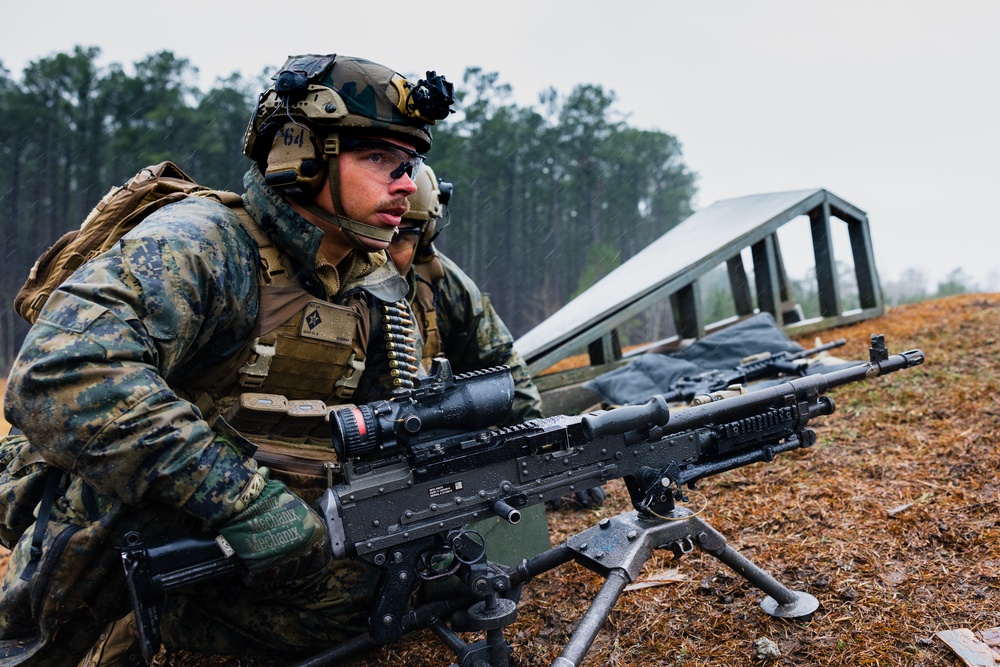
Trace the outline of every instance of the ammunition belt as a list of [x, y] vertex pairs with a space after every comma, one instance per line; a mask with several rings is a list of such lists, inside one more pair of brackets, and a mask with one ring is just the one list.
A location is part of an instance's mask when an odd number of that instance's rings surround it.
[[405, 299], [393, 304], [383, 304], [381, 318], [392, 383], [394, 388], [410, 389], [414, 387], [418, 369], [412, 316]]

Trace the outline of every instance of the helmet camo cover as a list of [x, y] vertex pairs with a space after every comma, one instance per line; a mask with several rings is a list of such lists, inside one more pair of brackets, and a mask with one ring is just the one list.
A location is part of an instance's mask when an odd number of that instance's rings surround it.
[[[321, 132], [325, 129], [373, 130], [407, 139], [422, 153], [429, 150], [432, 140], [430, 125], [447, 116], [453, 101], [452, 87], [444, 78], [430, 72], [415, 85], [391, 69], [364, 59], [333, 54], [290, 56], [279, 72], [272, 78], [276, 83], [261, 95], [245, 136], [244, 154], [258, 161], [270, 147], [272, 132], [291, 119], [305, 120]], [[324, 152], [336, 153], [337, 145], [327, 145]]]

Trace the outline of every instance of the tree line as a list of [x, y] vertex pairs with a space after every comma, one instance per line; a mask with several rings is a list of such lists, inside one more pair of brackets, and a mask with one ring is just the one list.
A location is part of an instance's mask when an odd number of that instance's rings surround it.
[[[465, 269], [489, 296], [516, 338], [690, 214], [696, 176], [684, 165], [679, 142], [670, 134], [633, 128], [615, 107], [615, 94], [597, 85], [581, 84], [564, 96], [551, 89], [541, 94], [537, 106], [520, 106], [511, 101], [513, 89], [494, 73], [470, 67], [456, 84], [456, 114], [434, 127], [435, 143], [428, 161], [440, 178], [454, 184], [454, 192], [437, 246]], [[126, 68], [120, 64], [98, 66], [99, 48], [80, 47], [30, 62], [17, 78], [0, 65], [0, 215], [4, 260], [0, 278], [0, 373], [5, 375], [27, 328], [11, 305], [37, 256], [65, 232], [75, 228], [111, 186], [122, 184], [144, 166], [171, 159], [195, 180], [212, 188], [239, 190], [250, 163], [242, 154], [243, 135], [258, 94], [270, 84], [267, 73], [252, 79], [237, 73], [218, 80], [207, 90], [199, 89], [195, 64], [168, 51], [152, 54]]]
[[171, 159], [193, 177], [220, 189], [239, 189], [247, 161], [242, 155], [242, 137], [258, 85], [234, 74], [205, 93], [195, 86], [197, 71], [191, 63], [168, 52], [155, 53], [133, 64], [129, 71], [119, 64], [98, 68], [99, 48], [75, 47], [71, 53], [61, 53], [30, 62], [17, 79], [0, 64], [0, 112], [5, 120], [0, 126], [0, 228], [4, 261], [0, 277], [0, 371], [5, 375], [28, 327], [13, 309], [13, 299], [38, 256], [62, 234], [78, 227], [90, 210], [112, 186], [122, 184], [143, 166]]

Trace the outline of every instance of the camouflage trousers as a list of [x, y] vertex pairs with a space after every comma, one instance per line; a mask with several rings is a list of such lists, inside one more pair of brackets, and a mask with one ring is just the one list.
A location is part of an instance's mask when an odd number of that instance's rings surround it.
[[[78, 479], [54, 504], [38, 558], [31, 557], [34, 526], [29, 528], [14, 547], [0, 592], [0, 667], [23, 665], [62, 667], [79, 664], [109, 624], [131, 611], [120, 553], [127, 532], [138, 530], [147, 541], [160, 540], [196, 529], [194, 521], [182, 512], [158, 505], [136, 508], [86, 492]], [[212, 582], [169, 594], [160, 631], [166, 647], [208, 654], [298, 656], [320, 651], [363, 632], [367, 627], [367, 611], [377, 575], [371, 568], [352, 561], [332, 561], [326, 569], [302, 579], [273, 586], [245, 585], [238, 577]]]

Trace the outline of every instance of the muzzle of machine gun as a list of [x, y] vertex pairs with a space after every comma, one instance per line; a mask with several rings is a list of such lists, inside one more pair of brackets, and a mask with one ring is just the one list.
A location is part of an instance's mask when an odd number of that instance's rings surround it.
[[450, 364], [445, 358], [434, 359], [429, 377], [419, 379], [417, 388], [396, 392], [391, 399], [359, 405], [347, 405], [330, 413], [332, 444], [341, 461], [379, 459], [402, 452], [414, 444], [448, 435], [478, 431], [502, 424], [509, 418], [514, 396], [514, 383], [508, 366], [500, 366], [453, 376]]

